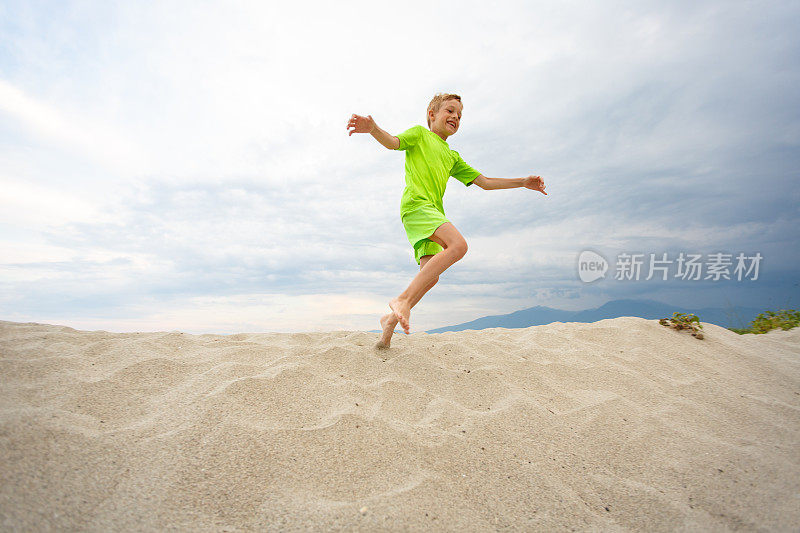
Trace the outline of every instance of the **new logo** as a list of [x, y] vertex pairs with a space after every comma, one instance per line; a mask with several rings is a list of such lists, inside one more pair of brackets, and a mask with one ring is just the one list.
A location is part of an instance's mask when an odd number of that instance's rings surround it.
[[578, 260], [578, 273], [582, 282], [592, 282], [600, 278], [604, 277], [608, 269], [608, 263], [604, 257], [592, 251], [586, 250], [580, 253]]

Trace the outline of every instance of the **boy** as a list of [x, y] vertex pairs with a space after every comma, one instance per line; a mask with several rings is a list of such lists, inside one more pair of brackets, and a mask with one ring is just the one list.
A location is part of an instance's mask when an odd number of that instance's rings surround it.
[[525, 187], [546, 194], [544, 182], [540, 176], [507, 179], [486, 177], [465, 163], [458, 153], [450, 148], [446, 141], [449, 136], [455, 134], [460, 124], [463, 108], [460, 96], [448, 93], [435, 95], [428, 107], [427, 114], [428, 130], [418, 125], [394, 137], [377, 126], [371, 115], [365, 117], [353, 114], [347, 125], [348, 133], [369, 133], [387, 149], [405, 150], [405, 179], [406, 183], [401, 202], [401, 218], [409, 240], [415, 251], [415, 259], [421, 269], [403, 293], [388, 302], [392, 312], [383, 316], [380, 321], [383, 333], [376, 348], [388, 348], [398, 320], [407, 335], [410, 329], [410, 311], [427, 291], [435, 285], [444, 271], [465, 255], [467, 248], [466, 240], [445, 216], [442, 201], [448, 179], [451, 175], [469, 187], [473, 182], [485, 190]]

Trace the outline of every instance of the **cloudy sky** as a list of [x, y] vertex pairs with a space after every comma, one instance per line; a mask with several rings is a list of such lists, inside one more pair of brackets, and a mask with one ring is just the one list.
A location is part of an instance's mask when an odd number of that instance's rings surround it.
[[[347, 135], [346, 123], [351, 113], [371, 114], [382, 128], [394, 134], [425, 121], [425, 107], [436, 92], [460, 93], [465, 107], [460, 131], [447, 141], [468, 163], [489, 177], [544, 176], [549, 196], [525, 189], [486, 191], [450, 180], [444, 203], [447, 216], [467, 239], [469, 250], [412, 311], [412, 332], [540, 305], [568, 309], [591, 308], [616, 298], [647, 298], [685, 306], [749, 305], [767, 308], [800, 307], [800, 191], [800, 5], [796, 2], [447, 2], [8, 2], [0, 2], [0, 320], [43, 322], [114, 331], [180, 330], [190, 332], [370, 330], [418, 270], [399, 217], [404, 153], [383, 148], [370, 135]], [[682, 279], [673, 263], [666, 279], [646, 279], [649, 254], [674, 261], [680, 253], [701, 255], [706, 267], [712, 253], [762, 255], [757, 279], [718, 279]], [[587, 284], [578, 277], [578, 255], [586, 249], [602, 255], [610, 263], [606, 277]], [[642, 253], [645, 260], [640, 279], [614, 279], [618, 257]]]

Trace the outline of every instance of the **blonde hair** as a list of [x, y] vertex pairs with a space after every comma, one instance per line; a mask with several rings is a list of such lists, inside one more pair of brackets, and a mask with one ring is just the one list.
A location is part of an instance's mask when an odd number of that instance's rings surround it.
[[[440, 109], [443, 103], [449, 100], [458, 100], [461, 104], [461, 98], [459, 95], [447, 93], [440, 93], [436, 94], [430, 102], [426, 114], [429, 129], [431, 125], [429, 114], [431, 110], [436, 114]], [[463, 108], [463, 102], [462, 105]]]

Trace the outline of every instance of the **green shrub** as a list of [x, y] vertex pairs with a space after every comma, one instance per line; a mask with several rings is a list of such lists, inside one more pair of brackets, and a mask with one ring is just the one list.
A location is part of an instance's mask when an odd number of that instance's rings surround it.
[[672, 318], [668, 318], [660, 319], [659, 322], [662, 325], [675, 328], [676, 330], [689, 329], [692, 331], [691, 335], [697, 337], [695, 338], [703, 340], [703, 334], [699, 330], [703, 328], [698, 317], [693, 314], [686, 314], [674, 312]]
[[751, 324], [749, 333], [762, 334], [777, 328], [784, 330], [788, 330], [800, 325], [800, 311], [792, 310], [781, 310], [777, 312], [769, 311], [759, 314]]

